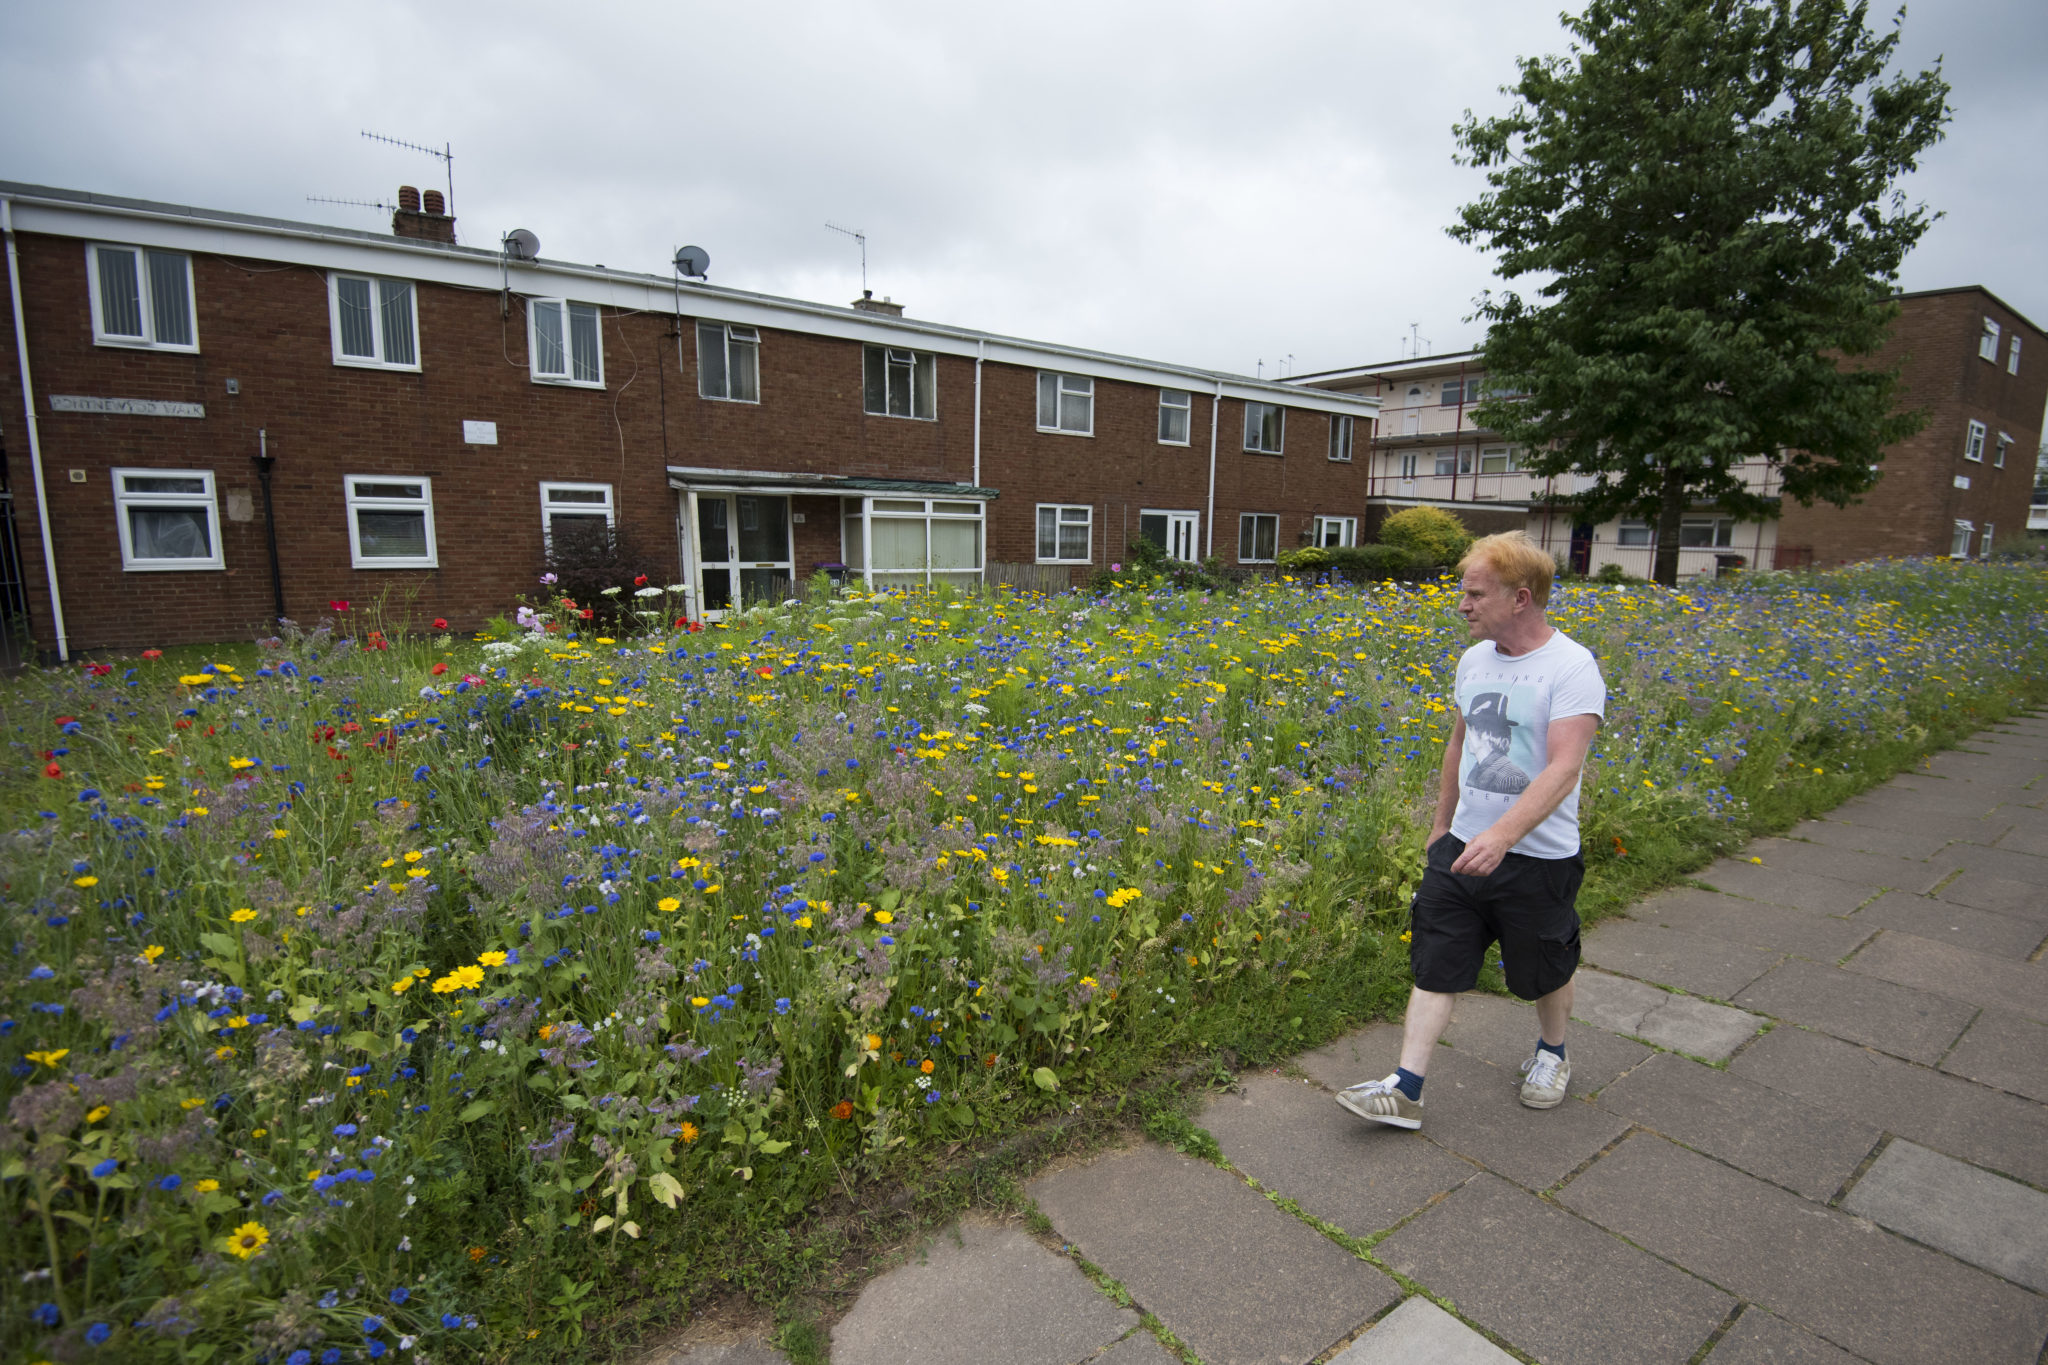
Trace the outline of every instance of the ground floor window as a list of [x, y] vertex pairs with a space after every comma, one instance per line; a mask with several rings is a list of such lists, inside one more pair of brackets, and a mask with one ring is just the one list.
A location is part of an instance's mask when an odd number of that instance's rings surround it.
[[1316, 520], [1314, 544], [1323, 548], [1353, 547], [1357, 542], [1357, 517], [1336, 517], [1318, 516]]
[[1277, 559], [1278, 515], [1245, 513], [1240, 516], [1240, 541], [1238, 558], [1241, 563], [1272, 563]]
[[548, 554], [584, 545], [603, 545], [615, 521], [612, 484], [604, 483], [541, 482], [540, 487], [544, 544]]
[[1971, 541], [1974, 533], [1973, 522], [1959, 519], [1954, 522], [1951, 551], [1951, 558], [1964, 559], [1969, 557]]
[[124, 569], [137, 571], [223, 569], [213, 474], [209, 471], [114, 469], [112, 475]]
[[843, 506], [843, 562], [876, 586], [901, 588], [946, 583], [970, 588], [980, 580], [984, 566], [985, 530], [984, 505], [977, 501], [907, 498], [847, 499]]
[[1980, 557], [1988, 560], [1991, 556], [1995, 529], [1995, 523], [1987, 522], [1979, 542], [1979, 553]]
[[1686, 517], [1681, 521], [1680, 542], [1682, 548], [1723, 548], [1732, 546], [1735, 519], [1731, 517]]
[[353, 568], [437, 568], [430, 479], [392, 476], [349, 476], [344, 480]]
[[1616, 545], [1625, 546], [1645, 547], [1653, 543], [1652, 529], [1644, 519], [1624, 519], [1617, 524]]
[[1037, 561], [1044, 563], [1088, 563], [1092, 561], [1092, 506], [1041, 504], [1037, 508]]

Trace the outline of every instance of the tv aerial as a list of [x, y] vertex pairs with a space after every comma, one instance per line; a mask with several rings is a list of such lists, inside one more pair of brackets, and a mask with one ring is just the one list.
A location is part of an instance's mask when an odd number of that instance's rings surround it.
[[851, 237], [859, 245], [861, 264], [861, 278], [863, 297], [868, 294], [866, 253], [867, 237], [863, 230], [842, 226], [828, 220], [824, 225], [829, 229]]
[[701, 246], [687, 245], [678, 249], [673, 257], [674, 270], [679, 277], [708, 279], [709, 253]]
[[422, 153], [442, 162], [444, 167], [447, 188], [446, 205], [448, 214], [453, 215], [455, 207], [452, 185], [452, 142], [439, 149], [417, 143], [365, 130], [360, 132], [363, 138], [403, 149]]

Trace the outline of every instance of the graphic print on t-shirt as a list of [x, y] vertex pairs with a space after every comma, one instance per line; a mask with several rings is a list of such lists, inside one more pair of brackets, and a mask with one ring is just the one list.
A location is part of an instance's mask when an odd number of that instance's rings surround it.
[[[1464, 724], [1458, 796], [1450, 831], [1467, 842], [1480, 835], [1524, 795], [1548, 763], [1548, 732], [1554, 721], [1571, 716], [1605, 713], [1605, 687], [1595, 658], [1582, 646], [1556, 631], [1545, 644], [1522, 656], [1503, 656], [1492, 642], [1476, 642], [1459, 659], [1454, 689]], [[1579, 850], [1577, 818], [1579, 784], [1575, 781], [1554, 810], [1514, 846], [1514, 852], [1545, 858], [1567, 858]]]
[[[1476, 694], [1465, 716], [1466, 729], [1473, 751], [1471, 764], [1464, 780], [1467, 785], [1482, 791], [1510, 796], [1519, 795], [1529, 785], [1530, 776], [1526, 768], [1514, 761], [1517, 735], [1523, 724], [1510, 716], [1510, 696], [1499, 691]], [[1521, 745], [1525, 758], [1530, 745], [1525, 738]]]

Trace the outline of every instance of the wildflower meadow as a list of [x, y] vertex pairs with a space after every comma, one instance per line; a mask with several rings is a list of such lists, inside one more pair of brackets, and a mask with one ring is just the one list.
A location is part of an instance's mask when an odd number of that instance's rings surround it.
[[[1405, 997], [1404, 913], [1434, 795], [1454, 661], [1467, 642], [1450, 581], [1359, 588], [1283, 581], [1215, 595], [1134, 583], [1096, 595], [812, 595], [701, 629], [658, 586], [581, 606], [544, 591], [474, 639], [383, 605], [346, 603], [258, 645], [36, 671], [0, 689], [12, 752], [0, 780], [7, 960], [0, 1001], [6, 1360], [299, 1364], [565, 1359], [629, 1303], [799, 1263], [814, 1211], [1123, 1088], [1178, 1058], [1282, 1056]], [[1692, 869], [1745, 836], [1820, 809], [2045, 693], [2048, 575], [2035, 565], [1908, 562], [1691, 586], [1560, 584], [1552, 618], [1602, 659], [1611, 707], [1586, 779], [1583, 815], [1594, 909]]]

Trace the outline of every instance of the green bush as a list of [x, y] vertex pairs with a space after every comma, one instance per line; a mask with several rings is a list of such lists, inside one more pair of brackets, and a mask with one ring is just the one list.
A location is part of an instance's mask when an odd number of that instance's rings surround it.
[[1618, 563], [1610, 562], [1602, 566], [1593, 577], [1594, 581], [1611, 584], [1644, 581], [1629, 573]]
[[1333, 572], [1345, 581], [1353, 583], [1378, 582], [1399, 577], [1410, 572], [1416, 565], [1415, 557], [1406, 549], [1389, 543], [1339, 548], [1330, 552]]
[[1460, 559], [1474, 538], [1455, 515], [1434, 507], [1413, 507], [1390, 516], [1380, 528], [1380, 540], [1383, 544], [1400, 547], [1410, 553], [1418, 567], [1452, 566]]
[[1332, 550], [1317, 546], [1308, 546], [1281, 552], [1277, 558], [1276, 566], [1282, 574], [1317, 575], [1330, 568], [1333, 562]]

